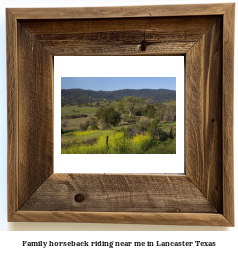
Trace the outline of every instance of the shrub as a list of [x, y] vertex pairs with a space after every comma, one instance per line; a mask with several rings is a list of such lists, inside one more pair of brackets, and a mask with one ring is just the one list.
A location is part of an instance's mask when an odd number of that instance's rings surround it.
[[103, 118], [105, 121], [105, 122], [114, 126], [118, 125], [118, 124], [121, 120], [121, 114], [114, 109], [114, 107], [109, 107], [105, 109], [103, 113]]
[[148, 120], [143, 120], [140, 122], [139, 129], [139, 130], [143, 132], [148, 131], [150, 125], [150, 121]]
[[61, 119], [70, 119], [79, 118], [83, 118], [89, 116], [86, 114], [73, 114], [71, 115], [67, 115], [61, 116]]
[[91, 126], [91, 130], [99, 130], [99, 127], [95, 124]]
[[150, 118], [154, 118], [156, 113], [156, 110], [153, 105], [147, 105], [145, 109], [145, 115]]
[[146, 115], [146, 116], [150, 118], [154, 118], [156, 113], [156, 111], [152, 109], [148, 111]]
[[[122, 127], [117, 131], [102, 131], [94, 130], [84, 131], [72, 132], [72, 135], [75, 136], [75, 140], [64, 140], [61, 151], [62, 153], [73, 154], [119, 154], [141, 154], [145, 153], [156, 154], [172, 154], [176, 153], [176, 138], [172, 139], [174, 140], [168, 139], [165, 143], [157, 140], [152, 140], [150, 133], [145, 133], [136, 135], [129, 139], [125, 134], [127, 133], [127, 129]], [[108, 145], [106, 145], [106, 136], [109, 136]], [[66, 138], [63, 135], [62, 138]]]
[[153, 140], [157, 137], [158, 137], [161, 132], [162, 134], [162, 130], [163, 129], [159, 128], [158, 124], [158, 120], [155, 119], [155, 121], [154, 119], [150, 125], [148, 132], [149, 132]]
[[157, 119], [158, 123], [163, 119], [163, 116], [159, 114], [156, 115], [156, 121]]
[[125, 138], [129, 138], [128, 131], [130, 129], [123, 127], [119, 128], [121, 129], [116, 130], [116, 132], [123, 133], [123, 134]]
[[152, 146], [152, 147], [148, 149], [149, 150], [144, 153], [149, 154], [176, 154], [176, 141], [174, 140], [169, 139], [165, 142], [157, 142], [159, 143], [155, 146]]
[[89, 121], [84, 122], [86, 123], [81, 123], [79, 127], [80, 127], [80, 130], [87, 130], [87, 129], [89, 126]]
[[135, 125], [131, 127], [128, 131], [128, 133], [129, 137], [133, 137], [141, 133], [141, 132], [138, 125]]
[[97, 120], [98, 120], [102, 119], [104, 110], [105, 109], [101, 107], [97, 110], [96, 114]]
[[118, 125], [118, 124], [121, 120], [121, 114], [114, 109], [115, 108], [111, 106], [106, 108], [105, 109], [101, 108], [97, 110], [96, 114], [97, 120], [102, 119], [108, 124], [110, 124], [114, 126]]
[[137, 119], [135, 116], [127, 116], [123, 119], [126, 123], [127, 122], [130, 124], [136, 123]]
[[132, 149], [133, 153], [139, 154], [143, 154], [144, 153], [152, 146], [152, 142], [151, 137], [149, 133], [144, 134], [146, 135], [137, 135], [133, 137], [132, 142]]
[[99, 122], [100, 127], [101, 125], [101, 130], [106, 130], [111, 129], [111, 125], [107, 124], [102, 118]]
[[96, 118], [94, 117], [90, 117], [88, 121], [89, 121], [89, 125], [92, 126], [96, 124], [97, 122]]
[[134, 115], [137, 116], [142, 116], [144, 112], [142, 108], [137, 108], [136, 110], [135, 108]]
[[67, 127], [67, 125], [68, 121], [64, 121], [61, 123], [61, 127], [65, 127], [63, 128]]
[[164, 132], [160, 134], [159, 141], [163, 141], [163, 142], [167, 140], [169, 138], [169, 134], [165, 132]]

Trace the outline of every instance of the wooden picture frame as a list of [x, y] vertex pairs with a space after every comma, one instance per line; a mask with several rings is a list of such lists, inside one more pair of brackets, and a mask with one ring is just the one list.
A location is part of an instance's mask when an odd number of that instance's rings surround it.
[[[180, 225], [234, 226], [233, 142], [233, 83], [234, 61], [234, 29], [235, 3], [227, 4], [185, 5], [79, 8], [14, 8], [6, 9], [7, 36], [7, 87], [8, 109], [8, 222], [84, 222]], [[53, 156], [53, 76], [54, 56], [62, 55], [132, 55], [136, 56], [153, 55], [184, 55], [186, 60], [185, 133], [185, 175], [121, 174], [54, 174]]]

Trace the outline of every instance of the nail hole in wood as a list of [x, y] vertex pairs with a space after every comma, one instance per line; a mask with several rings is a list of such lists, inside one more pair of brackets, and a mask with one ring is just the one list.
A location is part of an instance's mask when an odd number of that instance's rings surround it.
[[75, 195], [75, 196], [74, 198], [76, 202], [82, 202], [85, 198], [83, 194], [79, 194]]
[[147, 44], [145, 40], [141, 41], [140, 51], [141, 50], [142, 51], [146, 51]]
[[212, 122], [216, 121], [214, 120], [216, 119], [211, 119]]

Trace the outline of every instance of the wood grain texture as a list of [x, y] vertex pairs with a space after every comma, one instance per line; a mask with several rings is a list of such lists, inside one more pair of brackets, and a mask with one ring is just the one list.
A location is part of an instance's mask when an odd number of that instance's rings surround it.
[[220, 18], [194, 46], [186, 55], [186, 115], [185, 119], [186, 133], [185, 152], [186, 150], [186, 174], [204, 194], [211, 203], [218, 211], [222, 212], [222, 146], [221, 142], [222, 136], [222, 105], [221, 105], [222, 91], [222, 23]]
[[222, 137], [223, 153], [223, 205], [223, 213], [226, 218], [234, 225], [234, 166], [233, 155], [234, 151], [233, 144], [233, 123], [234, 93], [234, 39], [235, 7], [234, 3], [231, 8], [227, 11], [223, 17], [223, 78], [222, 111], [222, 127], [223, 133]]
[[91, 223], [112, 223], [135, 224], [141, 224], [164, 225], [188, 225], [195, 226], [193, 225], [202, 226], [232, 226], [222, 214], [204, 213], [160, 213], [150, 212], [152, 213], [144, 212], [85, 212], [63, 211], [18, 211], [13, 217], [12, 221], [21, 222], [68, 222]]
[[18, 173], [19, 177], [18, 188], [18, 202], [19, 208], [32, 194], [53, 172], [53, 59], [46, 49], [42, 48], [41, 44], [33, 37], [18, 22], [18, 38], [19, 80], [19, 92], [18, 103], [19, 107], [18, 111], [19, 117], [19, 134], [18, 138], [19, 146], [19, 166]]
[[[39, 188], [25, 203], [20, 210], [37, 211], [75, 211], [104, 212], [134, 211], [141, 212], [174, 212], [189, 213], [193, 212], [216, 213], [217, 211], [197, 188], [186, 176], [143, 175], [116, 175], [94, 174], [54, 174], [43, 183]], [[86, 199], [82, 202], [76, 202], [74, 198], [76, 194], [82, 194]]]
[[77, 18], [86, 19], [98, 18], [137, 17], [166, 16], [168, 17], [175, 16], [187, 16], [210, 15], [220, 15], [225, 13], [229, 9], [232, 4], [228, 3], [222, 4], [202, 4], [180, 5], [159, 5], [143, 6], [111, 7], [100, 7], [66, 8], [11, 8], [9, 9], [17, 19], [79, 19]]
[[8, 127], [7, 131], [8, 139], [7, 159], [8, 171], [8, 221], [12, 216], [18, 209], [18, 146], [18, 85], [18, 72], [17, 43], [17, 21], [7, 9], [6, 14], [6, 21], [7, 43], [7, 123]]
[[[201, 17], [191, 18], [191, 17], [169, 18], [146, 18], [124, 19], [80, 20], [47, 20], [21, 21], [21, 24], [53, 55], [108, 55], [179, 55], [186, 54], [196, 41], [215, 23], [218, 18], [217, 16], [209, 16], [205, 18]], [[142, 40], [147, 42], [146, 53], [140, 50]]]
[[215, 15], [214, 16], [182, 17], [163, 17], [155, 18], [157, 17], [143, 18], [128, 18], [94, 19], [73, 19], [59, 20], [61, 19], [53, 20], [22, 20], [18, 21], [34, 36], [38, 36], [39, 41], [42, 37], [49, 38], [60, 35], [66, 37], [70, 35], [74, 35], [88, 33], [119, 31], [138, 31], [151, 30], [163, 34], [169, 34], [173, 33], [178, 34], [184, 34], [188, 36], [200, 35], [204, 33], [215, 23], [219, 16]]
[[52, 55], [59, 56], [110, 56], [128, 56], [126, 55], [135, 56], [139, 56], [148, 55], [146, 56], [155, 55], [184, 55], [193, 46], [194, 42], [183, 42], [179, 43], [173, 42], [169, 43], [165, 42], [161, 43], [155, 43], [147, 47], [145, 51], [140, 51], [141, 43], [137, 42], [120, 44], [117, 42], [105, 44], [97, 43], [89, 45], [87, 42], [83, 44], [75, 41], [49, 41], [41, 43]]

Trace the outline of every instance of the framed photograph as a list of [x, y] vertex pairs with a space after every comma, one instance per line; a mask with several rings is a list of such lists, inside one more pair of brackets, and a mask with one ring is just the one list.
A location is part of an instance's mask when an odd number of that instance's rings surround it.
[[[54, 58], [54, 161], [55, 173], [155, 173], [175, 173], [180, 174], [184, 173], [184, 56], [143, 56], [143, 66], [136, 56], [92, 56], [66, 57], [60, 56]], [[158, 167], [153, 166], [159, 161]]]
[[[233, 86], [234, 64], [234, 33], [235, 3], [224, 4], [176, 5], [85, 8], [14, 8], [6, 9], [7, 39], [7, 87], [8, 109], [8, 222], [79, 222], [102, 223], [125, 223], [179, 225], [234, 226], [233, 142]], [[183, 91], [180, 95], [176, 86], [176, 106], [183, 104], [182, 110], [172, 110], [175, 103], [173, 98], [169, 98], [164, 101], [156, 101], [157, 91], [149, 96], [132, 85], [134, 79], [175, 77], [172, 73], [168, 74], [159, 67], [164, 65], [158, 62], [160, 57], [181, 57], [183, 63], [178, 80], [182, 80]], [[80, 95], [68, 96], [68, 91], [62, 91], [62, 81], [71, 77], [93, 79], [106, 78], [115, 83], [125, 77], [126, 88], [109, 89], [116, 91], [133, 88], [139, 91], [138, 95], [126, 93], [117, 99], [115, 91], [111, 97], [99, 96], [94, 85], [85, 87], [75, 87], [81, 90]], [[108, 129], [108, 135], [103, 135], [105, 150], [84, 154], [77, 151], [91, 148], [101, 138], [70, 139], [62, 142], [65, 133], [78, 136], [89, 131], [94, 133]], [[64, 75], [60, 72], [60, 82], [56, 76], [57, 58], [74, 57], [78, 56], [77, 74]], [[171, 173], [166, 171], [166, 161], [159, 163], [163, 152], [158, 146], [171, 144], [171, 152], [175, 148], [176, 154], [168, 151], [166, 155], [168, 163], [178, 155], [181, 164], [172, 165], [176, 170]], [[87, 111], [91, 118], [78, 124], [76, 129], [67, 128], [67, 118], [83, 118]], [[143, 139], [148, 138], [147, 146], [135, 147], [133, 143], [136, 137]], [[112, 139], [121, 132], [120, 141], [125, 143], [123, 149]], [[59, 164], [59, 158], [68, 155], [65, 164]], [[126, 164], [122, 156], [127, 156], [132, 164]], [[109, 66], [115, 66], [116, 72], [108, 71]], [[59, 174], [59, 167], [65, 167], [65, 172]], [[97, 101], [102, 111], [95, 110]], [[179, 120], [183, 128], [178, 132]], [[178, 136], [184, 141], [178, 145], [178, 141]], [[97, 90], [110, 91], [102, 87]], [[140, 160], [140, 167], [134, 165]], [[128, 103], [134, 103], [134, 107], [130, 107]], [[112, 141], [117, 144], [112, 149]], [[150, 86], [141, 88], [150, 90]], [[73, 149], [78, 152], [70, 154]], [[174, 128], [176, 118], [176, 133]], [[154, 154], [157, 158], [152, 161]], [[171, 64], [170, 71], [174, 70]]]

